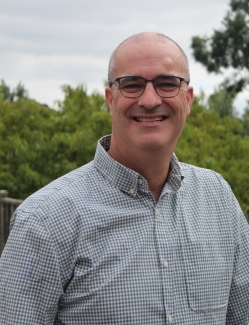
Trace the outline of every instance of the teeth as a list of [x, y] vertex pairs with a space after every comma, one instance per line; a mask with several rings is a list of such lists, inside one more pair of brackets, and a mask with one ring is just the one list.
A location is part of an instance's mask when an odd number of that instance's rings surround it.
[[143, 118], [137, 117], [136, 120], [140, 122], [148, 122], [161, 121], [165, 118], [161, 117], [149, 118]]

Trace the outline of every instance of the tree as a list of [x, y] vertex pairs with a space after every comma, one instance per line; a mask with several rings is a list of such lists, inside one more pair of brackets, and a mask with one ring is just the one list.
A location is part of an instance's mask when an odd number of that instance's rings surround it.
[[214, 31], [213, 35], [209, 37], [205, 36], [203, 37], [197, 36], [193, 36], [191, 45], [195, 59], [206, 67], [209, 72], [221, 73], [227, 68], [232, 67], [236, 70], [226, 82], [226, 89], [228, 93], [233, 92], [238, 93], [244, 89], [249, 83], [249, 0], [231, 0], [230, 4], [230, 8], [222, 22], [223, 28]]
[[[0, 95], [0, 189], [5, 189], [9, 191], [10, 196], [22, 199], [64, 174], [91, 161], [94, 157], [97, 141], [102, 136], [111, 133], [111, 119], [103, 96], [98, 93], [88, 95], [85, 87], [81, 85], [74, 88], [67, 85], [62, 87], [65, 95], [64, 100], [59, 102], [59, 111], [45, 108], [34, 100], [26, 99], [20, 99], [14, 102], [6, 101]], [[226, 115], [221, 118], [218, 112], [210, 106], [209, 110], [203, 103], [205, 99], [197, 97], [194, 102], [191, 114], [188, 118], [182, 135], [176, 149], [177, 158], [181, 161], [217, 171], [229, 182], [244, 211], [249, 211], [249, 198], [248, 194], [249, 174], [249, 138], [246, 134], [245, 126], [241, 120]], [[249, 110], [245, 110], [244, 119], [249, 119]]]
[[111, 120], [103, 96], [96, 93], [88, 95], [85, 88], [81, 86], [74, 88], [64, 85], [63, 90], [65, 95], [65, 99], [59, 103], [60, 111], [45, 108], [34, 100], [21, 98], [13, 103], [9, 101], [3, 100], [3, 96], [0, 97], [0, 189], [7, 189], [10, 196], [23, 199], [55, 179], [92, 160], [94, 156], [97, 140], [105, 134], [111, 133]]
[[243, 127], [243, 135], [249, 135], [249, 107], [247, 107], [244, 112], [243, 117], [242, 115]]
[[25, 88], [23, 84], [20, 81], [14, 90], [14, 96], [18, 98], [18, 99], [23, 98], [27, 99], [28, 97], [28, 92]]
[[227, 89], [226, 85], [226, 81], [225, 81], [216, 88], [213, 94], [209, 96], [208, 101], [208, 107], [209, 109], [213, 109], [218, 112], [219, 116], [222, 117], [229, 116], [233, 117], [237, 117], [237, 113], [236, 109], [234, 105], [234, 100], [236, 96], [236, 92], [234, 91], [229, 92]]
[[14, 90], [12, 91], [11, 91], [9, 86], [6, 85], [3, 79], [1, 80], [0, 89], [0, 93], [2, 94], [3, 98], [4, 101], [8, 101], [13, 102], [17, 99], [21, 99], [22, 98], [27, 99], [28, 97], [28, 92], [25, 88], [23, 84], [20, 81]]
[[2, 93], [3, 99], [3, 100], [8, 101], [9, 101], [13, 102], [14, 100], [14, 93], [10, 91], [10, 87], [6, 85], [3, 79], [1, 81], [0, 89], [0, 93]]
[[186, 124], [175, 151], [179, 160], [188, 163], [201, 167], [211, 169], [221, 174], [228, 182], [240, 203], [243, 210], [249, 212], [249, 198], [248, 194], [249, 174], [249, 137], [242, 135], [243, 124], [241, 120], [228, 116], [221, 118], [216, 110], [207, 108], [201, 104], [199, 98], [196, 96], [190, 115], [187, 120]]

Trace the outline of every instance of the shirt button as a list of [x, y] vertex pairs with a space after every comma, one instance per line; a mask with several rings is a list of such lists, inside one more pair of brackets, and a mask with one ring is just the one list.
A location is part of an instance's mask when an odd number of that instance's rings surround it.
[[160, 216], [160, 212], [159, 209], [155, 209], [155, 212], [156, 216], [160, 217], [158, 216]]
[[169, 264], [167, 260], [165, 260], [163, 264], [165, 268], [168, 268]]
[[130, 194], [134, 194], [135, 192], [135, 191], [132, 187], [130, 190]]
[[168, 319], [169, 323], [172, 323], [173, 321], [173, 320], [172, 316], [169, 316]]
[[143, 180], [139, 178], [138, 180], [138, 184], [142, 185], [143, 184]]

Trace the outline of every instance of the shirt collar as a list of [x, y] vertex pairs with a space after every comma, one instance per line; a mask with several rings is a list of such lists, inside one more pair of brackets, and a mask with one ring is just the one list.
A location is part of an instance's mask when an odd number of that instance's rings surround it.
[[[136, 196], [138, 191], [148, 191], [148, 184], [145, 178], [136, 172], [124, 166], [113, 159], [107, 152], [109, 150], [111, 141], [111, 135], [107, 135], [98, 141], [97, 147], [94, 159], [94, 165], [98, 172], [114, 186], [132, 196]], [[162, 194], [172, 192], [176, 192], [180, 188], [182, 179], [181, 173], [181, 169], [178, 161], [175, 155], [173, 155], [171, 161], [170, 166], [171, 166], [167, 181], [163, 189]]]

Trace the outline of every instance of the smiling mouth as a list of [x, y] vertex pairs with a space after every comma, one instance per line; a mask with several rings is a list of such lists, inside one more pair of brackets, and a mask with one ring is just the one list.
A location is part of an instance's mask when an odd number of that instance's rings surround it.
[[138, 122], [150, 122], [161, 121], [165, 120], [166, 117], [161, 116], [161, 117], [148, 118], [136, 117], [133, 119], [136, 120]]

